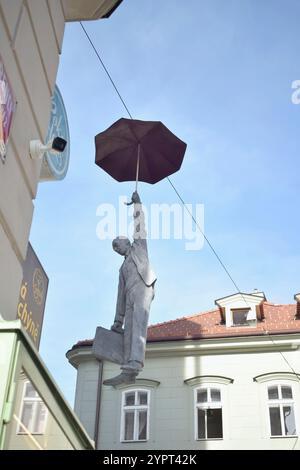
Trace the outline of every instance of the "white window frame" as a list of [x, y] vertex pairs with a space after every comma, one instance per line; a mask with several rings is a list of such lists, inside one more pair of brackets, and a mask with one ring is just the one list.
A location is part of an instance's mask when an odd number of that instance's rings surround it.
[[[198, 441], [223, 440], [224, 440], [224, 412], [223, 393], [222, 386], [217, 383], [204, 383], [194, 389], [194, 432], [195, 440]], [[198, 438], [198, 409], [208, 410], [209, 409], [221, 409], [222, 417], [222, 437], [212, 437]], [[208, 393], [209, 400], [207, 402], [200, 404], [197, 401], [197, 391], [207, 389]], [[220, 393], [220, 402], [211, 402], [211, 389], [218, 389]], [[207, 434], [207, 414], [205, 414], [205, 434]]]
[[[246, 307], [244, 308], [231, 308], [231, 326], [235, 328], [245, 327], [249, 327], [250, 325], [248, 317], [251, 312], [251, 308], [250, 307]], [[240, 311], [247, 311], [246, 319], [245, 323], [234, 323], [234, 313], [236, 313]]]
[[[270, 381], [265, 384], [265, 393], [267, 408], [266, 412], [267, 414], [267, 421], [269, 438], [273, 439], [284, 438], [297, 438], [299, 435], [299, 427], [297, 421], [297, 412], [296, 399], [295, 397], [296, 393], [294, 384], [290, 380], [290, 382], [278, 380], [276, 381]], [[269, 411], [270, 407], [279, 407], [280, 411], [280, 415], [281, 427], [283, 433], [285, 428], [284, 423], [283, 406], [293, 406], [294, 416], [295, 422], [296, 434], [290, 435], [282, 434], [280, 435], [271, 435], [271, 422], [270, 415]], [[293, 398], [289, 399], [285, 399], [281, 398], [281, 386], [291, 387]], [[279, 399], [269, 399], [268, 394], [268, 389], [273, 386], [279, 387]]]
[[[150, 401], [151, 397], [150, 390], [143, 388], [133, 388], [131, 389], [127, 389], [122, 392], [121, 413], [121, 421], [120, 438], [120, 442], [126, 443], [135, 442], [145, 442], [149, 440], [149, 436], [150, 432], [149, 428], [150, 418]], [[125, 440], [125, 411], [134, 411], [134, 435], [132, 440]], [[135, 393], [135, 403], [138, 392], [147, 393], [147, 405], [130, 405], [125, 406], [125, 400], [126, 394], [131, 393]], [[138, 439], [138, 411], [147, 411], [147, 420], [146, 439]]]
[[[22, 397], [19, 414], [19, 418], [20, 422], [17, 427], [16, 434], [21, 435], [25, 434], [38, 435], [44, 435], [47, 423], [48, 417], [48, 409], [41, 397], [39, 396], [38, 392], [30, 380], [26, 380], [23, 386]], [[30, 425], [28, 428], [21, 422], [25, 403], [33, 403], [33, 415], [32, 422], [34, 423], [36, 420], [36, 416], [38, 412], [38, 404], [43, 404], [45, 408], [45, 417], [42, 429], [38, 432], [34, 431]], [[35, 390], [38, 396], [34, 397], [26, 397], [26, 389], [28, 384], [31, 384]]]

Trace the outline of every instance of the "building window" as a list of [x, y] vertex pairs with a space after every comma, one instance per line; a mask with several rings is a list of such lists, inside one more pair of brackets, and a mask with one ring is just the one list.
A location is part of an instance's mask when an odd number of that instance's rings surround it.
[[41, 398], [30, 381], [24, 382], [23, 397], [21, 405], [20, 416], [20, 421], [17, 430], [17, 434], [44, 434], [46, 425], [48, 411], [46, 406]]
[[222, 407], [221, 396], [221, 391], [219, 388], [209, 387], [202, 387], [195, 390], [195, 411], [196, 433], [196, 440], [217, 439], [223, 439]]
[[150, 395], [150, 391], [139, 389], [141, 390], [132, 390], [123, 392], [122, 401], [121, 439], [121, 441], [127, 442], [128, 441], [144, 441], [148, 440], [149, 430], [149, 413]]
[[231, 310], [232, 314], [232, 325], [235, 326], [248, 326], [249, 324], [247, 319], [250, 309], [233, 309]]
[[296, 430], [294, 406], [293, 391], [291, 386], [285, 385], [272, 385], [267, 388], [268, 396], [268, 405], [270, 429], [270, 436], [296, 436]]

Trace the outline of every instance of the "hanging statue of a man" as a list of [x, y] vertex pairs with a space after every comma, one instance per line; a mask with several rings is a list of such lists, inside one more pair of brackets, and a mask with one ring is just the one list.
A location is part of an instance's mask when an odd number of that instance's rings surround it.
[[151, 303], [154, 297], [154, 286], [156, 277], [149, 264], [144, 216], [140, 198], [136, 190], [132, 196], [132, 202], [134, 206], [134, 240], [132, 245], [127, 237], [118, 237], [114, 239], [112, 245], [114, 250], [119, 254], [125, 258], [119, 273], [119, 281], [117, 302], [115, 318], [111, 330], [124, 335], [124, 360], [121, 367], [122, 371], [119, 375], [103, 382], [106, 385], [118, 385], [122, 383], [134, 383], [136, 377], [142, 369], [144, 364], [148, 320]]

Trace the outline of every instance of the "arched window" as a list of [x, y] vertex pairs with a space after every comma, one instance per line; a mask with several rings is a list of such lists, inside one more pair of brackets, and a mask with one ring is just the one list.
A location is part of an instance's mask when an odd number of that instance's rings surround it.
[[300, 374], [288, 372], [272, 372], [259, 375], [253, 378], [254, 381], [261, 385], [261, 396], [262, 402], [267, 409], [267, 421], [266, 434], [272, 437], [297, 437], [299, 424], [299, 412], [297, 408], [299, 401], [299, 386]]
[[294, 404], [293, 389], [291, 385], [281, 384], [273, 384], [267, 386], [269, 419], [270, 425], [270, 436], [296, 436], [296, 430], [295, 417]]
[[150, 391], [145, 389], [133, 389], [122, 392], [122, 406], [121, 429], [121, 442], [136, 441], [146, 441], [149, 437], [149, 420], [150, 398]]
[[226, 390], [228, 385], [233, 383], [233, 379], [227, 377], [215, 375], [203, 375], [189, 378], [183, 381], [185, 384], [193, 388], [194, 398], [194, 407], [195, 439], [198, 440], [221, 439], [228, 434], [228, 391]]
[[196, 434], [196, 439], [202, 440], [209, 439], [223, 439], [222, 404], [221, 389], [216, 386], [202, 386], [195, 389], [195, 412]]

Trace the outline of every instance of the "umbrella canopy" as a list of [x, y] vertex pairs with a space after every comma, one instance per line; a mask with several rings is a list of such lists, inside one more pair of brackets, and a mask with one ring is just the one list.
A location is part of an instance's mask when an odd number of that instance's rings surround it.
[[186, 148], [186, 144], [177, 137], [160, 121], [145, 121], [121, 118], [106, 130], [100, 133], [95, 137], [96, 153], [95, 163], [99, 166], [119, 182], [130, 181], [141, 181], [153, 184], [172, 174], [180, 169]]

